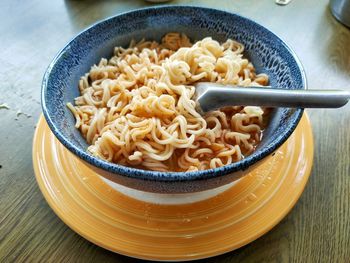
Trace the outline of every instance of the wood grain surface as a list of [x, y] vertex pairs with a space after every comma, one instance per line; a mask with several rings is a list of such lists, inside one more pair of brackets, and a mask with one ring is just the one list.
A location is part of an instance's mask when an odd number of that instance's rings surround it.
[[[32, 166], [31, 148], [33, 135], [36, 123], [41, 112], [40, 103], [41, 80], [46, 68], [55, 55], [73, 36], [86, 27], [99, 20], [121, 12], [152, 4], [135, 0], [124, 1], [112, 0], [89, 1], [55, 0], [48, 1], [40, 0], [0, 0], [0, 104], [7, 103], [10, 109], [0, 109], [0, 262], [139, 262], [137, 260], [115, 254], [98, 247], [82, 238], [71, 230], [54, 214], [45, 201], [36, 183]], [[350, 262], [350, 104], [339, 110], [309, 110], [315, 137], [315, 157], [313, 171], [305, 191], [296, 206], [283, 221], [268, 233], [254, 242], [236, 251], [202, 261], [205, 262]], [[296, 51], [305, 68], [310, 88], [340, 88], [350, 90], [350, 30], [337, 22], [331, 15], [327, 0], [295, 0], [286, 6], [277, 6], [274, 0], [219, 0], [213, 1], [172, 1], [171, 4], [188, 4], [212, 7], [235, 12], [255, 20], [279, 35]]]

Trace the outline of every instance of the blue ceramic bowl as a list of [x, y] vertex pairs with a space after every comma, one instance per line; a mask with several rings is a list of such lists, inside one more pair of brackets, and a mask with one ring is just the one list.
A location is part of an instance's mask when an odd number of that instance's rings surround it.
[[104, 57], [108, 58], [112, 56], [113, 46], [127, 46], [131, 39], [138, 39], [145, 38], [159, 41], [163, 35], [169, 32], [182, 32], [186, 34], [193, 40], [199, 40], [205, 37], [210, 36], [219, 41], [224, 41], [228, 38], [233, 38], [244, 44], [246, 48], [245, 54], [253, 63], [256, 67], [258, 72], [263, 72], [269, 75], [271, 86], [289, 89], [306, 89], [306, 83], [305, 74], [299, 61], [292, 50], [276, 35], [260, 25], [248, 19], [232, 13], [206, 8], [187, 6], [163, 6], [137, 10], [112, 17], [93, 25], [79, 34], [60, 51], [48, 68], [43, 79], [42, 90], [42, 106], [44, 115], [51, 130], [63, 145], [101, 175], [117, 183], [139, 190], [162, 193], [174, 193], [195, 192], [215, 188], [233, 181], [247, 173], [251, 169], [258, 166], [263, 159], [274, 152], [291, 134], [297, 125], [303, 113], [303, 109], [278, 108], [272, 113], [272, 117], [263, 139], [255, 152], [251, 155], [239, 162], [219, 168], [194, 172], [173, 172], [169, 173], [141, 170], [107, 162], [93, 156], [87, 152], [88, 145], [78, 130], [74, 127], [75, 121], [73, 116], [66, 106], [66, 102], [73, 102], [75, 97], [79, 96], [78, 83], [80, 77], [89, 71], [90, 67]]

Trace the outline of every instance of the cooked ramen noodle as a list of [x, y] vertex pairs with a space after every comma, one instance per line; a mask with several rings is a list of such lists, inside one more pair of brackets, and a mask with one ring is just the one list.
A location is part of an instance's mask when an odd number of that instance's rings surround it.
[[131, 42], [128, 48], [118, 47], [114, 48], [114, 56], [108, 60], [104, 58], [79, 80], [79, 87], [81, 95], [75, 99], [75, 106], [68, 103], [69, 108], [75, 116], [76, 125], [89, 144], [88, 150], [91, 154], [107, 161], [138, 168], [159, 171], [194, 171], [220, 167], [240, 160], [253, 152], [261, 138], [267, 113], [266, 109], [260, 107], [246, 106], [227, 107], [220, 110], [213, 111], [203, 116], [196, 111], [193, 96], [195, 92], [194, 83], [202, 81], [245, 86], [263, 86], [268, 84], [268, 76], [264, 74], [256, 74], [254, 66], [242, 54], [245, 48], [242, 44], [230, 39], [221, 44], [209, 37], [203, 39], [192, 44], [186, 34], [170, 33], [165, 35], [160, 43], [149, 41]]

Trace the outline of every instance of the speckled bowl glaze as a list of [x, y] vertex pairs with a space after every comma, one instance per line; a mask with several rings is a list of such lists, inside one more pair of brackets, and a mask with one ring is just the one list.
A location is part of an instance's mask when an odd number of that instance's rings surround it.
[[74, 127], [75, 121], [73, 116], [66, 106], [66, 102], [73, 102], [75, 97], [79, 95], [78, 84], [79, 78], [87, 72], [93, 64], [98, 63], [101, 57], [112, 57], [113, 46], [127, 46], [131, 39], [138, 39], [145, 38], [159, 41], [164, 34], [175, 31], [185, 33], [194, 41], [210, 36], [219, 41], [223, 41], [230, 37], [246, 45], [245, 54], [254, 64], [258, 72], [263, 72], [269, 75], [271, 86], [289, 89], [306, 89], [306, 83], [305, 74], [299, 61], [292, 50], [278, 37], [267, 29], [253, 21], [235, 14], [208, 8], [185, 6], [164, 6], [137, 10], [112, 17], [93, 25], [79, 34], [60, 51], [48, 68], [43, 79], [42, 90], [42, 106], [44, 115], [49, 126], [54, 134], [62, 144], [102, 176], [112, 181], [125, 186], [143, 191], [161, 193], [177, 193], [196, 192], [216, 188], [234, 181], [259, 165], [264, 158], [274, 152], [291, 135], [298, 123], [303, 113], [302, 109], [279, 108], [273, 111], [270, 123], [264, 134], [263, 139], [254, 153], [241, 161], [224, 167], [208, 170], [182, 173], [178, 172], [157, 172], [137, 169], [110, 163], [94, 157], [86, 151], [88, 146], [78, 130]]

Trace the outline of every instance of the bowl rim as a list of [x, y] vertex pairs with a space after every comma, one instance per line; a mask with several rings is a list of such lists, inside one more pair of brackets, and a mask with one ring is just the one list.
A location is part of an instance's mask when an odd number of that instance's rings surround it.
[[100, 25], [118, 17], [125, 16], [135, 13], [149, 11], [155, 11], [161, 9], [168, 9], [172, 10], [185, 9], [199, 9], [208, 12], [215, 12], [238, 17], [266, 30], [276, 38], [286, 49], [292, 56], [301, 74], [303, 88], [307, 90], [307, 81], [305, 71], [300, 60], [292, 48], [288, 46], [284, 40], [264, 26], [263, 26], [251, 19], [240, 15], [236, 13], [213, 8], [190, 5], [157, 5], [159, 6], [141, 8], [128, 11], [117, 14], [98, 21], [94, 23], [77, 34], [58, 52], [47, 68], [42, 80], [41, 91], [41, 103], [44, 116], [49, 127], [59, 141], [69, 150], [84, 161], [93, 166], [113, 174], [141, 180], [170, 182], [202, 180], [224, 176], [232, 173], [246, 170], [252, 165], [260, 161], [280, 147], [289, 137], [295, 129], [299, 122], [303, 114], [304, 108], [297, 108], [295, 112], [296, 116], [287, 127], [277, 138], [273, 143], [263, 148], [259, 155], [252, 154], [240, 161], [217, 168], [197, 171], [183, 172], [162, 172], [135, 168], [109, 162], [98, 158], [79, 148], [69, 141], [60, 131], [51, 118], [47, 106], [47, 101], [45, 98], [50, 74], [56, 63], [76, 38], [84, 34], [96, 26]]

